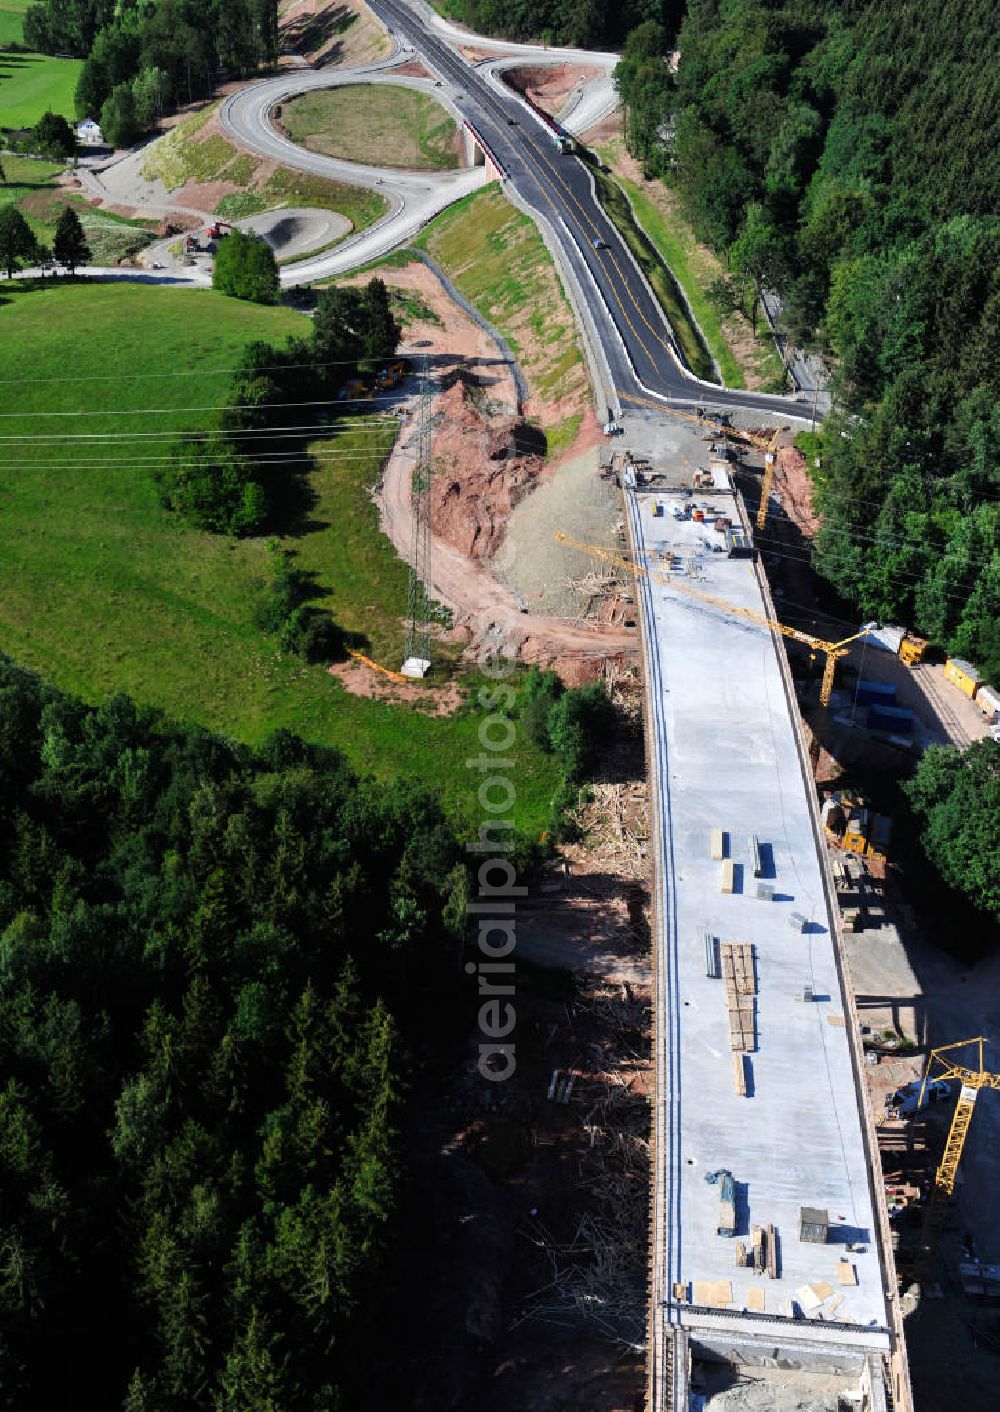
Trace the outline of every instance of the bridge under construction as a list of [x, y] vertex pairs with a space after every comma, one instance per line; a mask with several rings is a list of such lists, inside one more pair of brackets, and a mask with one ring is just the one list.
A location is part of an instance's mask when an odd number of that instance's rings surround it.
[[839, 917], [783, 639], [759, 620], [776, 617], [768, 586], [754, 555], [745, 509], [724, 461], [709, 461], [704, 442], [683, 448], [708, 463], [696, 468], [679, 450], [686, 433], [677, 431], [678, 455], [650, 476], [625, 473], [627, 535], [636, 566], [646, 679], [647, 755], [655, 809], [656, 1069], [649, 1407], [661, 1412], [690, 1406], [691, 1368], [721, 1364], [756, 1377], [794, 1377], [835, 1387], [862, 1409], [908, 1408], [909, 1389], [888, 1227], [856, 1015], [842, 955]]

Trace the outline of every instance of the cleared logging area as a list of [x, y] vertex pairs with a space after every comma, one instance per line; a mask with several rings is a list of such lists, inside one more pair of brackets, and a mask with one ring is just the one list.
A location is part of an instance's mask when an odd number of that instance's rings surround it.
[[281, 120], [289, 136], [309, 150], [333, 157], [383, 166], [421, 170], [448, 170], [460, 166], [456, 124], [431, 96], [397, 85], [358, 84], [304, 94], [282, 105]]

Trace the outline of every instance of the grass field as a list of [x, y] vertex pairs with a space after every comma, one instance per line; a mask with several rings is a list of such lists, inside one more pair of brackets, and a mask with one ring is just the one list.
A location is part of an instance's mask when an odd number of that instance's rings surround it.
[[0, 0], [0, 49], [9, 44], [22, 42], [23, 36], [23, 14], [30, 0]]
[[[455, 819], [469, 823], [474, 798], [463, 762], [476, 751], [477, 714], [441, 718], [348, 695], [323, 670], [282, 654], [252, 623], [252, 609], [264, 586], [269, 556], [264, 539], [233, 541], [181, 528], [159, 506], [151, 475], [151, 459], [168, 453], [160, 435], [208, 426], [225, 391], [237, 352], [253, 337], [276, 341], [307, 326], [302, 315], [246, 304], [206, 291], [155, 290], [136, 285], [57, 285], [36, 289], [0, 288], [3, 403], [19, 415], [4, 420], [3, 436], [57, 439], [0, 443], [0, 649], [92, 702], [121, 689], [176, 716], [252, 742], [279, 726], [341, 748], [357, 767], [385, 778], [404, 770], [440, 785]], [[304, 532], [285, 541], [316, 576], [339, 623], [369, 637], [374, 655], [397, 666], [406, 572], [379, 531], [367, 491], [379, 472], [388, 434], [368, 424], [316, 447], [326, 457], [312, 474], [313, 504]], [[519, 741], [516, 806], [521, 824], [534, 832], [546, 827], [558, 783], [556, 762]], [[79, 433], [117, 439], [67, 446], [59, 437]], [[87, 418], [43, 418], [52, 410], [86, 411]]]
[[581, 407], [588, 398], [587, 376], [571, 309], [551, 259], [533, 222], [510, 205], [494, 185], [459, 201], [434, 219], [416, 242], [442, 266], [465, 297], [504, 334], [518, 358], [534, 394], [549, 405], [570, 397]]
[[15, 128], [33, 125], [49, 109], [73, 120], [75, 112], [75, 90], [82, 64], [80, 60], [64, 59], [33, 53], [17, 53], [4, 49], [2, 45], [21, 41], [20, 13], [27, 6], [15, 7], [7, 0], [0, 12], [0, 127]]
[[218, 214], [233, 220], [267, 210], [292, 206], [308, 206], [335, 210], [351, 222], [352, 230], [362, 230], [386, 212], [388, 203], [375, 192], [279, 167], [273, 170], [248, 153], [238, 154], [236, 149], [222, 134], [204, 132], [216, 109], [209, 107], [186, 118], [148, 148], [142, 172], [147, 179], [160, 179], [169, 191], [176, 191], [188, 182], [209, 183], [225, 181], [240, 189], [221, 198], [216, 208]]
[[431, 96], [398, 85], [362, 84], [307, 93], [284, 104], [281, 120], [291, 139], [310, 150], [338, 158], [377, 165], [419, 170], [455, 169], [459, 164], [456, 123]]

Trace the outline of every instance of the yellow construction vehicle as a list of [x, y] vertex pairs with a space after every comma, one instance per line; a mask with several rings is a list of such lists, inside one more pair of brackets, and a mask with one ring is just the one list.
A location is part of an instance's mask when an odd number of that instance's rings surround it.
[[375, 378], [375, 386], [380, 391], [394, 389], [406, 374], [406, 364], [399, 359], [386, 365]]
[[730, 615], [774, 631], [826, 655], [820, 691], [820, 702], [824, 707], [828, 705], [833, 686], [837, 661], [847, 653], [850, 644], [872, 629], [876, 624], [866, 624], [850, 636], [837, 642], [829, 642], [716, 596], [704, 592], [678, 580], [676, 576], [650, 569], [619, 554], [575, 539], [560, 531], [555, 531], [556, 540], [580, 551], [587, 553], [627, 571], [639, 574], [664, 584], [677, 593], [693, 599]]
[[898, 655], [904, 663], [910, 667], [923, 662], [928, 646], [927, 640], [910, 633], [905, 633], [900, 643]]
[[412, 685], [412, 679], [383, 666], [361, 652], [348, 648], [348, 655], [360, 663], [394, 681], [406, 685]]
[[[922, 1107], [928, 1082], [937, 1082], [958, 1079], [961, 1087], [941, 1161], [937, 1169], [925, 1217], [918, 1262], [920, 1271], [926, 1268], [939, 1240], [955, 1185], [958, 1168], [980, 1090], [984, 1088], [1000, 1089], [1000, 1074], [985, 1069], [984, 1052], [988, 1039], [980, 1037], [943, 1046], [932, 1050], [928, 1058], [917, 1105], [918, 1112]], [[961, 1062], [955, 1051], [968, 1051], [974, 1046], [973, 1054], [964, 1056], [975, 1060], [976, 1067]]]
[[887, 861], [891, 832], [891, 821], [887, 816], [879, 814], [870, 808], [863, 796], [847, 791], [838, 791], [826, 797], [821, 810], [821, 818], [826, 836], [835, 846], [877, 862]]

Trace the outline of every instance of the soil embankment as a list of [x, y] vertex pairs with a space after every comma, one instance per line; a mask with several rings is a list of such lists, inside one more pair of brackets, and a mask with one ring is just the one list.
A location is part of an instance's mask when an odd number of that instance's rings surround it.
[[361, 0], [293, 0], [281, 17], [279, 26], [282, 54], [287, 60], [307, 63], [315, 67], [330, 66], [354, 67], [370, 64], [389, 56], [391, 43], [381, 23]]
[[587, 83], [603, 74], [603, 69], [565, 64], [527, 65], [502, 70], [503, 78], [510, 86], [553, 119], [558, 119]]
[[440, 423], [434, 441], [434, 476], [431, 489], [433, 533], [473, 560], [490, 560], [499, 546], [513, 508], [534, 489], [544, 468], [544, 436], [516, 417], [506, 416], [489, 401], [474, 375], [459, 368], [449, 375], [437, 400], [436, 417]]
[[[563, 455], [547, 458], [545, 432], [517, 415], [518, 395], [511, 369], [488, 334], [454, 304], [431, 269], [415, 261], [402, 268], [383, 267], [379, 272], [408, 318], [402, 352], [426, 355], [432, 388], [432, 596], [451, 611], [453, 622], [448, 636], [476, 659], [494, 647], [500, 634], [523, 661], [554, 667], [571, 684], [601, 676], [607, 661], [624, 661], [638, 649], [635, 631], [584, 619], [575, 603], [565, 616], [527, 611], [534, 606], [517, 589], [517, 576], [509, 573], [510, 555], [505, 558], [505, 587], [493, 570], [515, 511], [526, 543], [539, 541], [546, 552], [555, 551], [545, 501], [538, 502], [547, 516], [543, 528], [531, 540], [529, 527], [538, 490], [548, 486], [564, 464], [592, 451], [591, 477], [598, 478], [595, 447], [601, 438], [592, 411], [580, 414], [575, 437]], [[376, 496], [383, 531], [404, 559], [410, 554], [413, 527], [412, 474], [417, 447], [415, 395], [406, 398], [408, 419], [387, 463]], [[569, 532], [591, 533], [574, 522], [574, 506], [567, 506], [560, 522]], [[560, 404], [548, 409], [551, 416], [566, 411]]]
[[782, 508], [805, 539], [812, 540], [818, 531], [820, 522], [813, 503], [813, 489], [804, 454], [794, 446], [783, 446], [777, 451], [774, 484], [774, 490], [781, 502]]

